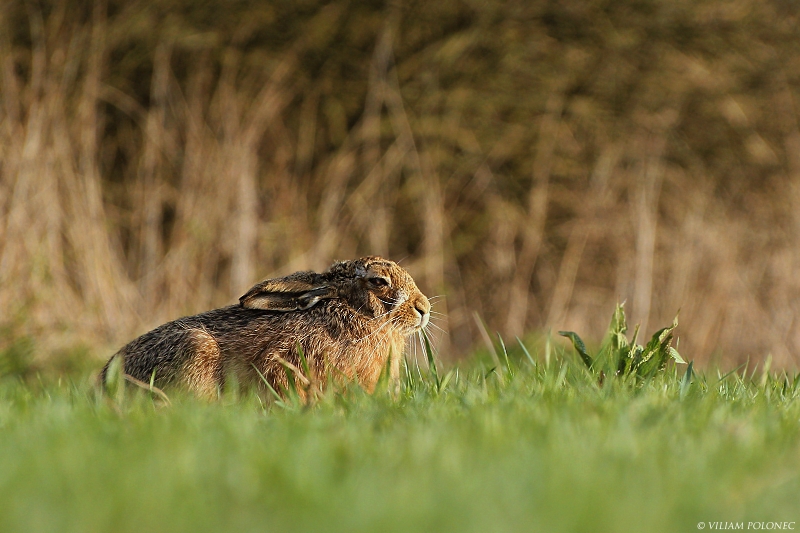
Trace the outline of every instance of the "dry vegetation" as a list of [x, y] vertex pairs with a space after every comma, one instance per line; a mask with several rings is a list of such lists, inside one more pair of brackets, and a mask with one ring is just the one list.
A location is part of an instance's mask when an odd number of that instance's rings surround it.
[[44, 353], [79, 342], [113, 347], [161, 321], [231, 302], [260, 278], [306, 268], [323, 268], [333, 259], [374, 253], [402, 259], [426, 293], [447, 295], [436, 307], [447, 315], [444, 356], [459, 354], [477, 338], [473, 312], [506, 336], [547, 328], [579, 330], [588, 337], [600, 335], [617, 300], [626, 300], [630, 318], [649, 332], [681, 310], [680, 353], [703, 362], [719, 351], [730, 362], [772, 355], [777, 366], [797, 366], [800, 341], [800, 133], [797, 98], [800, 87], [800, 27], [794, 3], [776, 0], [680, 0], [455, 2], [197, 2], [185, 0], [11, 1], [0, 5], [0, 317], [4, 342], [31, 335]]

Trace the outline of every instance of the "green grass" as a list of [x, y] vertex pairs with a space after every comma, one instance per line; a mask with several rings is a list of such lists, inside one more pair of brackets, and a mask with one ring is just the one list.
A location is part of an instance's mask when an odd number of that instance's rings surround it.
[[19, 380], [0, 381], [0, 531], [455, 531], [462, 532], [545, 531], [695, 531], [699, 521], [800, 521], [800, 384], [790, 377], [696, 376], [685, 382], [673, 365], [651, 379], [607, 377], [602, 384], [576, 357], [557, 352], [548, 365], [522, 357], [491, 371], [477, 362], [437, 379], [425, 371], [406, 374], [401, 393], [368, 395], [358, 390], [330, 391], [310, 408], [291, 401], [262, 405], [255, 396], [228, 397], [210, 405], [187, 397], [173, 397], [170, 408], [138, 391], [120, 404], [95, 396], [90, 381], [24, 384]]

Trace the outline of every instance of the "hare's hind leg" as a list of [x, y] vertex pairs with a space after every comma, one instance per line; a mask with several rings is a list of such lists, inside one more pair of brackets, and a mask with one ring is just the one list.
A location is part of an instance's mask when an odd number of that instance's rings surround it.
[[183, 375], [189, 389], [201, 396], [210, 399], [216, 398], [223, 384], [223, 368], [220, 347], [212, 335], [203, 329], [192, 328], [187, 331], [186, 348], [189, 355], [185, 360]]

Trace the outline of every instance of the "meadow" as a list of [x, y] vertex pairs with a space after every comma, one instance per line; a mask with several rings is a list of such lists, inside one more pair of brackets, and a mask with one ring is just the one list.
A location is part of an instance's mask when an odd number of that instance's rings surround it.
[[289, 392], [281, 401], [232, 390], [212, 404], [172, 393], [169, 402], [140, 389], [119, 389], [113, 397], [96, 393], [92, 375], [24, 380], [7, 378], [0, 383], [0, 531], [75, 532], [112, 531], [496, 531], [689, 532], [716, 522], [797, 523], [800, 482], [800, 377], [741, 368], [726, 374], [698, 374], [672, 362], [648, 376], [604, 374], [597, 368], [588, 368], [570, 347], [555, 341], [536, 354], [510, 342], [507, 351], [498, 345], [499, 365], [486, 353], [446, 372], [409, 363], [398, 390], [390, 393], [385, 384], [372, 396], [355, 387], [331, 387], [314, 402], [305, 405]]
[[[188, 531], [685, 532], [731, 524], [771, 529], [800, 521], [800, 187], [800, 10], [786, 0], [586, 0], [199, 2], [192, 0], [0, 1], [0, 532]], [[373, 396], [351, 386], [333, 386], [306, 405], [289, 389], [274, 397], [232, 389], [210, 404], [166, 390], [168, 398], [132, 387], [98, 393], [94, 379], [104, 360], [125, 342], [163, 322], [234, 302], [255, 281], [375, 253], [400, 261], [435, 303], [439, 356], [418, 345], [397, 391], [384, 386]], [[627, 339], [619, 308], [602, 344], [542, 334], [568, 328], [600, 339], [613, 301], [626, 300], [643, 334], [681, 312], [681, 346], [671, 346], [674, 323], [641, 345]]]

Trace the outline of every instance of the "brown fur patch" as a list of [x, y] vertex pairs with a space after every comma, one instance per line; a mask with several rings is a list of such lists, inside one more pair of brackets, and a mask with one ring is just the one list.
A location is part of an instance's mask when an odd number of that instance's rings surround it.
[[196, 392], [200, 396], [211, 399], [217, 397], [218, 391], [223, 384], [223, 371], [220, 347], [214, 337], [206, 331], [201, 329], [192, 329], [187, 331], [188, 338], [186, 344], [187, 356], [183, 371], [184, 378], [189, 389]]

